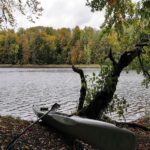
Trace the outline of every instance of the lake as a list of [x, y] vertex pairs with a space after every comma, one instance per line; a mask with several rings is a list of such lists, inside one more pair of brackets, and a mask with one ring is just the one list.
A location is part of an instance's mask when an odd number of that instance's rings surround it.
[[[9, 115], [22, 118], [28, 120], [33, 120], [36, 118], [32, 110], [32, 105], [36, 104], [37, 105], [41, 105], [50, 107], [56, 102], [62, 105], [58, 111], [66, 113], [70, 113], [76, 110], [78, 102], [80, 91], [80, 79], [79, 75], [75, 73], [69, 68], [62, 69], [48, 68], [37, 69], [29, 68], [0, 68], [0, 115]], [[143, 78], [142, 74], [137, 75], [133, 70], [128, 73], [123, 72], [120, 77], [116, 92], [120, 97], [124, 97], [128, 102], [130, 106], [127, 113], [125, 114], [127, 121], [135, 120], [145, 114], [145, 105], [149, 110], [150, 98], [150, 91], [141, 85]], [[98, 69], [91, 69], [85, 68], [85, 74], [90, 74], [93, 72], [98, 73]], [[118, 119], [115, 113], [111, 115], [114, 119]]]

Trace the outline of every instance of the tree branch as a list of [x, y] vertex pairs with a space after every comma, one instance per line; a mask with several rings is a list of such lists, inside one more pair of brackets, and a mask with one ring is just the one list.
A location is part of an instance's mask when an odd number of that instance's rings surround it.
[[[116, 88], [120, 74], [124, 68], [128, 66], [136, 57], [142, 53], [142, 50], [144, 46], [147, 46], [144, 44], [137, 44], [133, 50], [124, 52], [120, 57], [120, 58], [118, 62], [114, 68], [112, 68], [112, 69], [105, 78], [105, 83], [104, 88], [100, 91], [96, 92], [94, 97], [91, 101], [89, 105], [84, 107], [81, 111], [78, 112], [79, 116], [82, 116], [93, 119], [99, 119], [104, 110], [107, 108], [113, 97], [114, 93], [116, 90]], [[113, 56], [112, 58], [111, 50], [109, 56], [112, 61], [114, 61]]]
[[112, 49], [110, 48], [108, 56], [109, 58], [112, 62], [114, 67], [116, 67], [117, 64], [114, 58], [112, 53]]
[[120, 127], [129, 126], [127, 127], [137, 128], [141, 129], [145, 131], [150, 131], [150, 129], [140, 124], [129, 122], [115, 122], [116, 126]]
[[119, 70], [121, 70], [130, 64], [133, 60], [135, 58], [142, 53], [142, 50], [145, 45], [144, 43], [144, 45], [140, 44], [136, 44], [135, 48], [133, 50], [124, 52], [121, 56], [119, 62], [118, 61], [118, 66]]
[[73, 65], [72, 67], [73, 71], [79, 74], [80, 75], [81, 83], [80, 96], [79, 100], [78, 111], [80, 111], [83, 107], [83, 106], [85, 99], [87, 87], [87, 85], [83, 70], [78, 68]]

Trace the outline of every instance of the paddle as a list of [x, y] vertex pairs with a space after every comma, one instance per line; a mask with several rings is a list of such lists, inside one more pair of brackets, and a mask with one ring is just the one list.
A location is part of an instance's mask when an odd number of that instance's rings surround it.
[[7, 150], [11, 150], [11, 149], [19, 138], [30, 128], [35, 124], [38, 122], [51, 111], [53, 111], [59, 108], [61, 106], [59, 104], [55, 103], [51, 108], [50, 110], [49, 110], [43, 115], [34, 122], [28, 126], [19, 134], [8, 144], [7, 149]]

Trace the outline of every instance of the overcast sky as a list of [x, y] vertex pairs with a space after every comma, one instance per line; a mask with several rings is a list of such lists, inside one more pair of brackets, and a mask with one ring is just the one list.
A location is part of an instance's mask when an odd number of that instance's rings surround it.
[[104, 20], [104, 13], [102, 12], [95, 12], [93, 13], [91, 12], [89, 7], [85, 6], [86, 0], [39, 0], [44, 10], [43, 11], [43, 15], [37, 20], [35, 24], [30, 22], [25, 19], [25, 17], [18, 15], [17, 18], [17, 23], [18, 23], [17, 27], [21, 27], [26, 28], [33, 26], [50, 26], [54, 28], [58, 28], [65, 27], [73, 28], [77, 25], [83, 28], [86, 26], [90, 26], [98, 29]]

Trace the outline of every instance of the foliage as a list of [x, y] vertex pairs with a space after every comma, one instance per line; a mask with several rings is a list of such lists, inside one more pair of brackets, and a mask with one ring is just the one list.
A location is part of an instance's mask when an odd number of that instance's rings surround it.
[[114, 112], [118, 114], [118, 117], [122, 117], [125, 121], [125, 117], [124, 113], [127, 112], [127, 107], [128, 109], [129, 105], [124, 97], [120, 98], [120, 97], [117, 96], [119, 95], [114, 94], [113, 99], [109, 105], [106, 111], [104, 112], [107, 114], [111, 113], [110, 114], [110, 116], [112, 112]]
[[2, 63], [6, 62], [4, 63], [8, 64], [10, 63], [13, 64], [17, 63], [17, 55], [19, 47], [18, 42], [18, 38], [16, 34], [15, 34], [13, 30], [7, 30], [9, 31], [4, 34], [3, 32], [1, 33], [0, 34], [1, 38], [0, 39], [0, 43], [1, 47], [0, 48], [0, 53], [1, 61]]
[[16, 21], [15, 14], [14, 12], [16, 11], [21, 13], [22, 15], [26, 16], [28, 20], [34, 22], [35, 19], [38, 19], [39, 15], [40, 16], [43, 9], [42, 8], [40, 5], [40, 3], [36, 0], [24, 0], [26, 1], [18, 0], [0, 0], [1, 9], [0, 24], [1, 29], [2, 27], [6, 27], [8, 25], [15, 26]]
[[[16, 32], [13, 30], [6, 30], [0, 31], [0, 63], [3, 64], [104, 64], [109, 64], [109, 61], [104, 60], [108, 54], [110, 47], [112, 47], [113, 53], [117, 62], [121, 53], [126, 50], [130, 50], [135, 42], [139, 36], [137, 34], [137, 30], [135, 30], [137, 23], [133, 24], [129, 28], [125, 29], [124, 36], [120, 37], [118, 33], [112, 28], [109, 33], [104, 30], [95, 30], [90, 27], [86, 27], [83, 29], [76, 27], [72, 30], [68, 28], [54, 29], [51, 27], [45, 27], [39, 26], [26, 29], [21, 28]], [[146, 69], [150, 68], [149, 57], [150, 55], [148, 47], [143, 55], [144, 64], [146, 64]], [[132, 64], [131, 68], [139, 68], [138, 60]]]
[[106, 26], [108, 28], [112, 28], [110, 27], [115, 26], [121, 28], [123, 24], [124, 24], [127, 19], [133, 18], [135, 10], [135, 4], [131, 1], [133, 0], [87, 0], [87, 5], [91, 7], [92, 11], [103, 11], [101, 10], [105, 9], [105, 20], [102, 26]]
[[[87, 79], [89, 84], [88, 89], [87, 87], [86, 103], [89, 104], [94, 97], [96, 93], [97, 93], [103, 90], [104, 89], [106, 80], [105, 80], [108, 74], [109, 71], [110, 73], [111, 67], [110, 65], [103, 65], [105, 66], [101, 66], [100, 71], [100, 73], [98, 74], [93, 73], [92, 76], [86, 76]], [[112, 113], [113, 112], [117, 113], [118, 117], [123, 117], [125, 120], [124, 113], [128, 110], [126, 109], [130, 106], [127, 103], [126, 99], [122, 98], [119, 98], [115, 93], [111, 102], [108, 106], [106, 110], [100, 115], [105, 116]], [[107, 86], [109, 87], [109, 82], [107, 82]]]
[[[150, 1], [146, 0], [141, 1], [135, 4], [132, 0], [87, 0], [87, 5], [91, 7], [92, 11], [101, 11], [105, 9], [105, 20], [102, 26], [102, 33], [100, 37], [100, 42], [104, 40], [106, 45], [105, 49], [107, 54], [106, 58], [110, 59], [112, 63], [112, 67], [106, 66], [106, 68], [101, 70], [102, 74], [99, 74], [99, 78], [94, 75], [90, 80], [92, 86], [88, 89], [88, 93], [86, 99], [90, 101], [89, 105], [83, 108], [83, 111], [79, 112], [81, 116], [86, 116], [93, 119], [99, 118], [104, 112], [104, 110], [111, 111], [117, 111], [118, 115], [122, 116], [127, 107], [126, 101], [123, 98], [122, 101], [118, 99], [118, 97], [114, 95], [119, 77], [124, 68], [128, 67], [131, 62], [136, 58], [138, 58], [139, 63], [145, 77], [147, 77], [150, 79], [149, 71], [145, 70], [141, 56], [144, 52], [143, 47], [150, 45], [149, 41], [150, 37], [148, 37], [150, 33], [150, 24], [149, 13], [149, 7]], [[113, 48], [110, 50], [109, 49], [109, 47]], [[112, 49], [116, 51], [112, 52]], [[148, 52], [146, 55], [147, 56]]]
[[[54, 29], [51, 27], [44, 27], [40, 26], [38, 27], [34, 27], [27, 29], [20, 28], [17, 32], [16, 32], [12, 30], [4, 30], [0, 32], [0, 63], [3, 64], [38, 64], [72, 64], [70, 63], [79, 64], [85, 64], [98, 63], [100, 58], [96, 57], [97, 61], [94, 57], [96, 53], [100, 55], [103, 52], [100, 52], [101, 50], [100, 44], [98, 44], [98, 38], [95, 42], [96, 35], [98, 35], [100, 31], [99, 30], [97, 31], [92, 28], [85, 27], [87, 28], [81, 30], [79, 27], [76, 27], [72, 30], [68, 28]], [[5, 43], [9, 43], [8, 35], [14, 36], [16, 38], [15, 43], [17, 47], [16, 51], [14, 51], [14, 47]], [[14, 56], [16, 57], [16, 61], [12, 63], [12, 60], [8, 61], [6, 56], [4, 55], [8, 55], [9, 50], [10, 51], [14, 52]], [[98, 46], [93, 46], [97, 43]]]
[[107, 31], [111, 29], [111, 28], [115, 28], [117, 32], [123, 32], [125, 28], [129, 26], [133, 23], [133, 24], [136, 22], [140, 22], [139, 26], [143, 28], [140, 29], [142, 30], [145, 28], [149, 28], [150, 24], [150, 17], [149, 19], [150, 13], [150, 1], [148, 0], [141, 0], [137, 2], [135, 2], [132, 0], [87, 0], [87, 5], [90, 6], [92, 11], [100, 11], [105, 10], [105, 20], [102, 26], [103, 28], [104, 26], [107, 30]]

